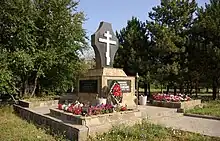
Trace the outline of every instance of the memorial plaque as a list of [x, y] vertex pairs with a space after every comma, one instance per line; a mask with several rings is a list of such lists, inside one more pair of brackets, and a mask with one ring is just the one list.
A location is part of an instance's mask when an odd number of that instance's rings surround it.
[[98, 80], [79, 80], [79, 92], [82, 93], [98, 93]]
[[127, 93], [131, 92], [131, 80], [109, 80], [107, 81], [108, 85], [109, 88], [112, 82], [113, 81], [117, 81], [120, 85], [121, 89], [123, 93]]

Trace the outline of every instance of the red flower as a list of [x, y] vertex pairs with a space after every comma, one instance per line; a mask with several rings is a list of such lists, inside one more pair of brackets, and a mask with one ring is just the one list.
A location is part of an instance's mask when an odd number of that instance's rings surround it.
[[67, 111], [70, 112], [74, 111], [73, 110], [73, 107], [71, 106], [69, 107], [68, 107]]
[[113, 95], [116, 97], [122, 97], [122, 94], [121, 89], [119, 84], [115, 84], [112, 90]]
[[82, 108], [76, 108], [73, 110], [73, 114], [79, 115], [82, 114]]
[[121, 111], [126, 111], [127, 109], [127, 107], [122, 106], [121, 109]]
[[58, 109], [61, 110], [62, 110], [62, 104], [58, 104]]

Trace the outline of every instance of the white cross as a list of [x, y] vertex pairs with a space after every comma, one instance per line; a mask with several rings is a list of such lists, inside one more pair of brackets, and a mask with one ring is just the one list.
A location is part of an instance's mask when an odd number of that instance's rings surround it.
[[99, 38], [99, 42], [106, 43], [107, 44], [106, 59], [106, 65], [110, 65], [110, 44], [115, 45], [116, 45], [116, 41], [110, 40], [112, 37], [112, 36], [108, 30], [105, 34], [104, 32], [104, 36], [108, 39]]

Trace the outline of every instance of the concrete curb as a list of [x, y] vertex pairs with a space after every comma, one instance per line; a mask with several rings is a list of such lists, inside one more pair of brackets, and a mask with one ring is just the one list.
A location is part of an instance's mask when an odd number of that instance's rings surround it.
[[202, 118], [216, 120], [220, 120], [220, 117], [213, 116], [205, 115], [194, 114], [186, 113], [182, 114], [185, 116], [186, 116], [200, 118]]

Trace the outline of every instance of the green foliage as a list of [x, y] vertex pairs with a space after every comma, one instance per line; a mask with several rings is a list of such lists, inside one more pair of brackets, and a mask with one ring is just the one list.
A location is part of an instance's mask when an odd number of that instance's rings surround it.
[[5, 53], [1, 53], [0, 56], [0, 63], [1, 61], [0, 68], [0, 91], [3, 93], [10, 93], [14, 92], [14, 90], [10, 88], [10, 86], [8, 82], [11, 82], [12, 80], [12, 73], [8, 68], [8, 64], [5, 58], [7, 57]]
[[198, 64], [199, 71], [197, 68], [197, 70], [198, 74], [199, 73], [198, 77], [199, 77], [201, 81], [209, 82], [213, 87], [213, 99], [217, 98], [216, 97], [216, 90], [219, 83], [220, 70], [219, 69], [220, 63], [219, 65], [220, 59], [220, 51], [219, 40], [220, 36], [219, 31], [220, 24], [219, 22], [220, 18], [219, 13], [220, 15], [220, 2], [217, 0], [211, 0], [210, 3], [205, 5], [205, 8], [199, 8], [197, 14], [198, 17], [195, 22], [192, 29], [191, 28], [192, 39], [194, 42], [194, 46], [195, 44], [194, 50], [192, 50], [190, 55], [194, 57], [191, 63], [193, 63], [192, 66], [191, 70], [195, 69], [194, 68], [193, 65]]
[[154, 56], [156, 61], [155, 62], [156, 72], [157, 79], [161, 83], [169, 84], [170, 83], [175, 86], [178, 82], [178, 78], [181, 82], [182, 81], [181, 77], [186, 70], [187, 69], [185, 65], [186, 58], [185, 53], [186, 55], [187, 37], [187, 32], [190, 28], [192, 24], [193, 20], [193, 15], [195, 11], [197, 6], [195, 1], [175, 0], [169, 1], [165, 0], [161, 0], [161, 5], [152, 8], [153, 11], [148, 14], [151, 20], [147, 22], [147, 29], [149, 30], [153, 44]]
[[220, 111], [219, 107], [220, 105], [220, 101], [218, 100], [214, 101], [210, 101], [203, 103], [203, 107], [196, 107], [193, 109], [187, 110], [186, 113], [198, 114], [203, 115], [207, 115], [220, 117]]
[[141, 69], [141, 64], [143, 60], [144, 57], [147, 57], [148, 53], [147, 55], [148, 48], [147, 50], [148, 45], [147, 34], [145, 26], [145, 23], [142, 23], [141, 21], [134, 17], [132, 17], [132, 19], [127, 22], [127, 27], [123, 28], [119, 33], [117, 31], [116, 34], [119, 40], [120, 46], [116, 55], [115, 62], [114, 66], [116, 67], [123, 68], [125, 72], [129, 75], [135, 75], [138, 71], [139, 73], [142, 71], [143, 65]]
[[152, 71], [153, 65], [151, 57], [151, 47], [149, 42], [148, 37], [149, 36], [146, 28], [146, 24], [142, 22], [135, 17], [131, 17], [133, 18], [127, 22], [127, 26], [118, 32], [116, 32], [116, 34], [119, 39], [120, 46], [118, 51], [116, 55], [115, 62], [114, 66], [119, 68], [123, 68], [123, 69], [127, 75], [134, 76], [135, 76], [137, 72], [141, 77], [140, 81], [139, 81], [141, 86], [145, 85], [152, 81], [151, 73]]
[[5, 71], [1, 71], [4, 77], [0, 81], [4, 81], [0, 87], [7, 87], [11, 91], [20, 93], [23, 95], [26, 93], [30, 93], [34, 94], [36, 90], [41, 91], [49, 90], [52, 91], [65, 91], [73, 86], [77, 76], [80, 75], [82, 63], [78, 57], [78, 51], [81, 50], [83, 45], [86, 45], [85, 38], [85, 32], [82, 26], [84, 20], [84, 16], [82, 12], [77, 12], [76, 7], [79, 3], [71, 0], [51, 0], [47, 1], [43, 0], [20, 0], [16, 1], [10, 0], [4, 0], [0, 2], [0, 11], [2, 14], [0, 15], [1, 27], [0, 34], [2, 35], [0, 38], [0, 54], [7, 54], [2, 58], [0, 56], [1, 62], [4, 62], [2, 69]]

